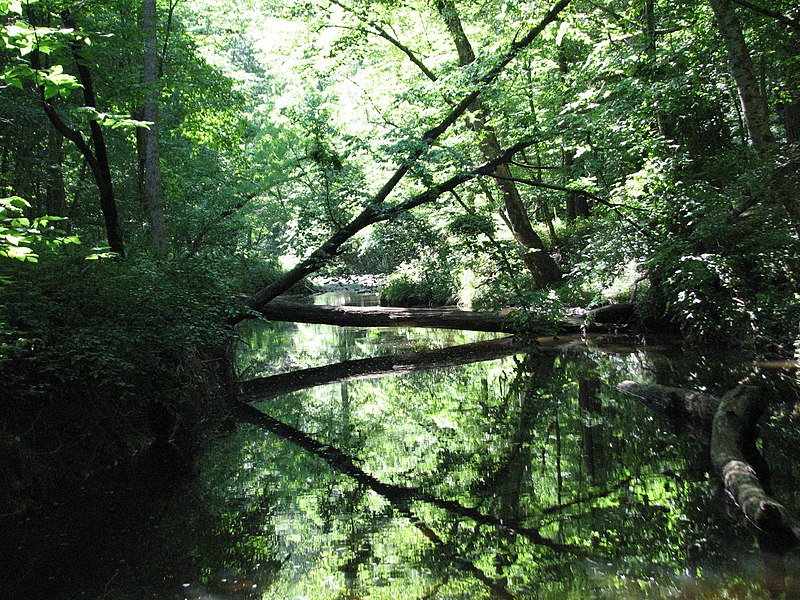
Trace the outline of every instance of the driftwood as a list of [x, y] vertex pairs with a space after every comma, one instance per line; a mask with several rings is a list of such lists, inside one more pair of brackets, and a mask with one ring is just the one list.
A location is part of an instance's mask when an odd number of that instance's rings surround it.
[[241, 399], [246, 402], [262, 401], [299, 390], [327, 384], [391, 376], [418, 370], [440, 368], [494, 359], [525, 351], [524, 347], [515, 342], [513, 336], [440, 349], [370, 358], [350, 360], [320, 367], [304, 369], [276, 375], [243, 381]]

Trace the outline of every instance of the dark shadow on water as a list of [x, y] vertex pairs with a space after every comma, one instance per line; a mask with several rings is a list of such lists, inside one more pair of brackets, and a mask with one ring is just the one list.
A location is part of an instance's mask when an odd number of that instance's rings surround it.
[[[64, 502], [56, 501], [32, 511], [23, 518], [7, 517], [3, 519], [0, 546], [3, 563], [0, 598], [89, 598], [99, 591], [97, 586], [105, 581], [109, 585], [105, 591], [112, 590], [120, 571], [129, 569], [123, 549], [139, 547], [141, 539], [152, 535], [159, 527], [163, 515], [172, 509], [174, 500], [192, 477], [190, 462], [174, 444], [165, 441], [154, 443], [138, 455], [130, 464], [86, 482], [77, 489], [64, 491]], [[86, 581], [86, 575], [91, 574], [92, 580]]]

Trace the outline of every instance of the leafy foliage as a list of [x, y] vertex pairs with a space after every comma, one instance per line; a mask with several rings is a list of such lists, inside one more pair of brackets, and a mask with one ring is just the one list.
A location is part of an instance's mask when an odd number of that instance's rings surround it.
[[64, 244], [80, 243], [78, 236], [70, 236], [60, 235], [50, 223], [64, 221], [63, 217], [44, 216], [37, 217], [32, 220], [24, 216], [25, 210], [30, 208], [30, 203], [17, 196], [0, 198], [0, 257], [12, 258], [25, 262], [36, 262], [38, 257], [33, 248], [36, 244], [43, 244], [52, 250]]
[[451, 271], [447, 268], [447, 264], [439, 261], [430, 260], [423, 263], [421, 267], [417, 267], [407, 264], [396, 271], [380, 289], [380, 300], [382, 305], [397, 306], [441, 306], [453, 303], [456, 290]]
[[38, 264], [12, 270], [12, 282], [0, 289], [1, 318], [6, 324], [0, 341], [4, 358], [0, 366], [5, 391], [2, 409], [5, 430], [18, 439], [17, 445], [32, 456], [41, 457], [58, 448], [67, 448], [43, 463], [30, 466], [42, 479], [15, 483], [27, 486], [47, 486], [60, 477], [81, 477], [123, 460], [154, 436], [149, 416], [152, 406], [163, 406], [181, 418], [187, 442], [202, 429], [201, 421], [218, 408], [213, 394], [225, 380], [225, 352], [228, 336], [224, 323], [230, 294], [217, 277], [198, 262], [156, 266], [146, 260], [123, 264], [113, 260], [86, 261], [80, 253], [43, 254]]

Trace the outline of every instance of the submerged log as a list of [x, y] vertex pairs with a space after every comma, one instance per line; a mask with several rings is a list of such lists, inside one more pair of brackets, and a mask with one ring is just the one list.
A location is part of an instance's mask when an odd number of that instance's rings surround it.
[[749, 385], [740, 385], [727, 393], [719, 400], [712, 396], [693, 391], [650, 384], [640, 384], [626, 380], [616, 386], [620, 391], [637, 397], [656, 410], [672, 414], [680, 418], [691, 419], [704, 428], [709, 421], [709, 413], [713, 414], [710, 424], [711, 460], [715, 471], [720, 477], [729, 499], [738, 512], [741, 520], [758, 541], [767, 570], [768, 588], [776, 594], [786, 586], [783, 556], [798, 545], [798, 535], [784, 506], [771, 497], [763, 482], [768, 476], [768, 465], [756, 447], [757, 422], [765, 410], [764, 394], [761, 388]]
[[664, 416], [671, 425], [680, 432], [685, 431], [697, 438], [706, 442], [710, 440], [713, 418], [720, 401], [716, 397], [696, 391], [653, 384], [644, 384], [631, 381], [624, 381], [617, 385], [617, 389], [628, 395], [636, 398], [656, 412]]
[[385, 377], [419, 370], [441, 368], [495, 359], [526, 351], [525, 347], [515, 342], [513, 336], [440, 349], [371, 358], [349, 360], [334, 364], [248, 380], [242, 383], [242, 400], [246, 402], [262, 401], [303, 389], [334, 383]]
[[786, 509], [769, 495], [759, 479], [757, 470], [747, 461], [747, 456], [752, 453], [757, 435], [756, 423], [765, 410], [762, 391], [756, 386], [739, 385], [722, 398], [714, 417], [711, 445], [711, 457], [715, 469], [721, 476], [726, 490], [742, 513], [747, 523], [754, 531], [762, 550], [773, 553], [783, 554], [797, 544], [797, 538], [793, 529]]

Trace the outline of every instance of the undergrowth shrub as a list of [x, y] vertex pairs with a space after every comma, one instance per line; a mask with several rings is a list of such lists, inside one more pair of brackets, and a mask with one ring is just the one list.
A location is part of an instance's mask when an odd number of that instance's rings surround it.
[[17, 473], [3, 473], [10, 481], [12, 494], [29, 492], [61, 479], [76, 480], [125, 459], [154, 437], [153, 414], [165, 414], [180, 420], [186, 440], [204, 425], [200, 422], [215, 410], [217, 393], [226, 378], [229, 333], [224, 322], [230, 306], [230, 294], [218, 276], [199, 263], [155, 264], [145, 259], [86, 261], [79, 256], [46, 255], [38, 265], [12, 266], [11, 283], [0, 288], [0, 310], [3, 324], [0, 372], [5, 388], [0, 409], [0, 453], [16, 457]]
[[436, 262], [416, 267], [405, 263], [399, 270], [390, 276], [379, 291], [381, 305], [402, 306], [443, 306], [454, 302], [457, 292], [456, 284], [453, 273], [442, 263]]

